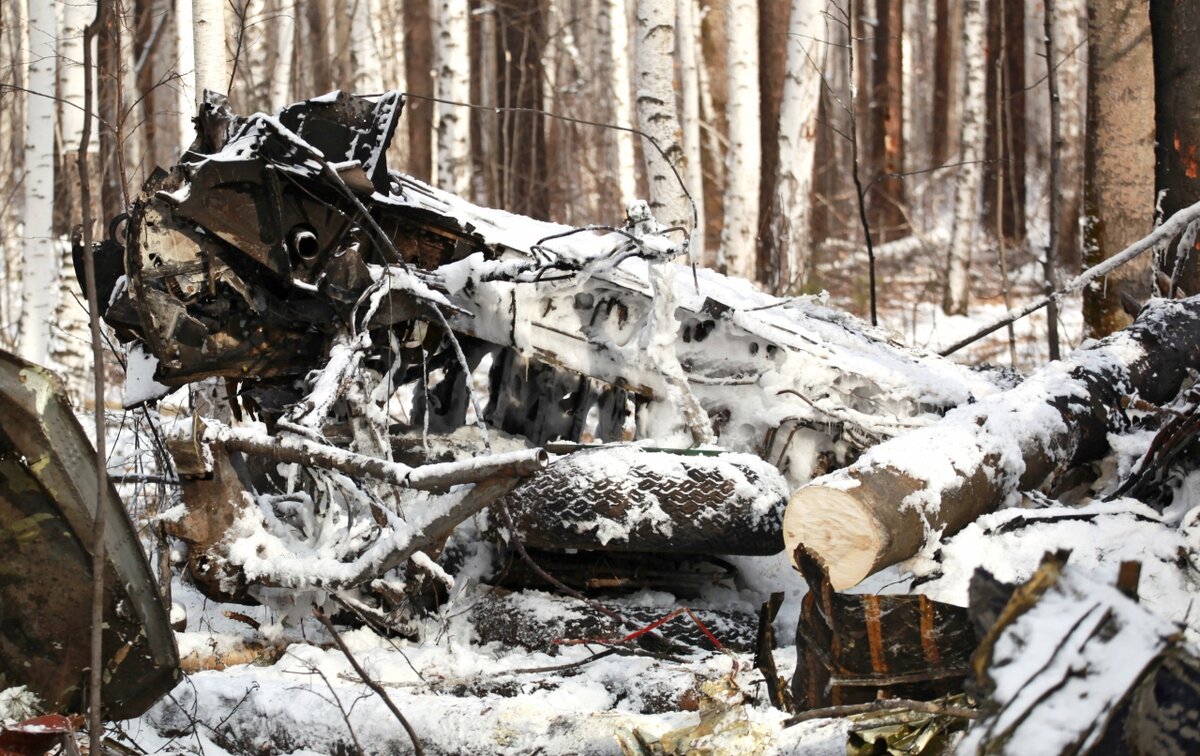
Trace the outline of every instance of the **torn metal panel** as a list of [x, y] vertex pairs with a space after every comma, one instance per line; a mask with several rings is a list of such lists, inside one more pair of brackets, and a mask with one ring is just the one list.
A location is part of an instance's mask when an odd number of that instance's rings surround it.
[[[0, 685], [28, 685], [52, 711], [84, 711], [90, 650], [87, 643], [92, 591], [91, 536], [98, 493], [94, 451], [67, 404], [62, 386], [47, 370], [0, 351], [0, 621]], [[110, 486], [102, 498], [107, 511], [105, 542], [107, 560], [104, 646], [106, 659], [105, 716], [116, 720], [138, 716], [175, 685], [179, 676], [177, 651], [156, 583], [134, 529], [115, 490]]]
[[835, 592], [822, 565], [801, 546], [794, 557], [810, 588], [803, 601], [797, 632], [797, 664], [791, 691], [798, 711], [829, 706], [867, 702], [880, 698], [932, 699], [946, 694], [960, 692], [970, 670], [968, 662], [978, 642], [965, 608], [931, 600], [923, 595], [852, 595]]

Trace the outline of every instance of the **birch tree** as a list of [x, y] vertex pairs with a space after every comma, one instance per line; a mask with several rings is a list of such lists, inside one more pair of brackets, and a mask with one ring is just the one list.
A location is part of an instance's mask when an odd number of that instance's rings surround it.
[[759, 105], [759, 69], [757, 36], [758, 10], [754, 0], [730, 0], [726, 6], [726, 30], [728, 37], [728, 67], [729, 95], [727, 104], [729, 149], [727, 154], [725, 208], [718, 267], [728, 274], [754, 280], [757, 275], [757, 238], [761, 157]]
[[[462, 102], [470, 101], [470, 61], [468, 45], [468, 0], [436, 0], [434, 58], [439, 99]], [[467, 109], [442, 103], [436, 103], [434, 112], [437, 132], [437, 185], [444, 190], [464, 196], [470, 191], [470, 123]]]
[[52, 317], [56, 303], [58, 260], [55, 250], [53, 228], [56, 108], [52, 93], [56, 92], [57, 30], [58, 25], [53, 0], [30, 0], [28, 8], [28, 37], [27, 99], [25, 133], [24, 224], [24, 246], [22, 276], [24, 302], [21, 314], [19, 350], [22, 357], [44, 365], [49, 360]]
[[[225, 12], [225, 2], [221, 0], [192, 0], [193, 22], [193, 42], [195, 62], [196, 88], [196, 97], [202, 97], [205, 89], [218, 93], [226, 94], [229, 82], [229, 73], [225, 42], [226, 27]], [[188, 0], [180, 0], [182, 4]]]
[[691, 211], [680, 182], [685, 173], [680, 123], [676, 110], [674, 78], [675, 22], [675, 0], [637, 0], [636, 21], [636, 97], [639, 128], [658, 144], [644, 144], [645, 161], [649, 188], [649, 203], [655, 217], [663, 226], [691, 228]]
[[[74, 168], [83, 133], [84, 93], [85, 78], [91, 74], [83, 68], [83, 30], [95, 15], [95, 2], [80, 1], [59, 4], [61, 28], [58, 39], [58, 63], [59, 125], [61, 137], [59, 161], [55, 168], [60, 172], [62, 183], [72, 187], [76, 185], [77, 174]], [[66, 373], [70, 387], [80, 396], [86, 391], [91, 368], [90, 328], [87, 311], [75, 293], [83, 290], [76, 277], [70, 246], [59, 237], [56, 241], [59, 294], [54, 318], [58, 331], [52, 342], [53, 356]], [[80, 218], [77, 194], [67, 190], [68, 229]]]
[[[628, 0], [600, 0], [608, 5], [612, 43], [611, 48], [613, 77], [612, 84], [616, 115], [616, 125], [624, 129], [632, 128], [634, 120], [634, 107], [631, 100], [632, 81], [630, 71], [629, 25]], [[620, 201], [624, 206], [636, 197], [636, 178], [635, 151], [632, 133], [626, 130], [616, 132], [616, 166], [619, 184]]]
[[[376, 13], [371, 0], [350, 0], [350, 33], [347, 48], [350, 53], [350, 70], [349, 85], [352, 91], [362, 94], [378, 93], [385, 89], [383, 85], [381, 57], [375, 25]], [[455, 30], [461, 34], [456, 41], [459, 46], [465, 47], [468, 33], [464, 10], [462, 28]], [[458, 71], [459, 76], [465, 79], [469, 76], [469, 67], [465, 66]], [[462, 3], [464, 0], [451, 0], [455, 3]]]
[[966, 314], [970, 290], [969, 271], [976, 233], [983, 172], [980, 163], [984, 147], [984, 129], [986, 64], [984, 52], [984, 38], [987, 0], [963, 0], [963, 34], [964, 68], [960, 121], [961, 126], [959, 167], [955, 183], [953, 227], [950, 241], [946, 291], [943, 308], [947, 314]]
[[811, 259], [812, 240], [810, 230], [817, 128], [821, 84], [828, 48], [828, 32], [824, 11], [827, 0], [792, 0], [790, 20], [788, 28], [787, 75], [784, 84], [778, 134], [779, 161], [772, 214], [777, 248], [782, 252], [773, 287], [782, 292], [798, 289], [803, 284]]
[[698, 25], [696, 0], [677, 0], [677, 36], [676, 43], [680, 65], [681, 84], [680, 89], [682, 139], [686, 172], [685, 180], [695, 208], [696, 217], [689, 240], [689, 255], [692, 260], [702, 260], [705, 249], [705, 223], [701, 150], [700, 107], [700, 67], [698, 63]]
[[175, 0], [175, 31], [178, 44], [178, 59], [176, 65], [176, 107], [178, 112], [179, 140], [181, 146], [190, 145], [197, 135], [192, 119], [195, 114], [198, 101], [196, 83], [194, 32], [193, 17], [193, 0]]

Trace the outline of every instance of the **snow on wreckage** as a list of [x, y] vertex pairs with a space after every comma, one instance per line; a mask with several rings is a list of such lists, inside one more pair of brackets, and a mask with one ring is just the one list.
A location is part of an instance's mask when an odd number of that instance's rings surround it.
[[[125, 246], [108, 243], [107, 320], [124, 340], [154, 357], [162, 389], [223, 378], [229, 402], [170, 438], [184, 501], [168, 528], [187, 545], [188, 574], [203, 594], [220, 601], [265, 604], [296, 619], [318, 603], [383, 635], [407, 635], [427, 674], [454, 661], [436, 655], [428, 617], [468, 623], [474, 637], [517, 653], [572, 653], [563, 641], [634, 641], [608, 650], [664, 657], [657, 664], [686, 664], [688, 682], [646, 674], [660, 692], [636, 692], [598, 660], [583, 677], [626, 691], [597, 705], [601, 712], [626, 698], [651, 719], [626, 717], [595, 742], [615, 750], [614, 730], [633, 730], [622, 747], [664, 752], [705, 744], [717, 749], [788, 742], [777, 718], [735, 705], [750, 679], [737, 663], [718, 672], [711, 637], [732, 653], [754, 648], [775, 704], [807, 708], [868, 702], [881, 695], [929, 698], [961, 690], [976, 643], [964, 611], [920, 597], [844, 597], [834, 593], [822, 565], [790, 546], [810, 586], [799, 622], [792, 703], [770, 660], [772, 610], [765, 610], [755, 638], [745, 585], [776, 591], [800, 580], [764, 567], [784, 546], [783, 508], [790, 492], [827, 472], [846, 467], [878, 443], [934, 423], [950, 408], [982, 400], [1002, 402], [1010, 379], [907, 349], [815, 298], [777, 300], [742, 281], [673, 264], [680, 245], [638, 205], [622, 227], [575, 229], [478, 207], [387, 169], [383, 156], [403, 105], [395, 92], [371, 100], [337, 93], [284, 108], [277, 117], [233, 115], [219, 98], [209, 98], [198, 119], [199, 139], [170, 172], [157, 172], [130, 211]], [[424, 677], [408, 699], [436, 751], [488, 750], [437, 725], [446, 710], [422, 707], [419, 692], [446, 692]], [[697, 607], [695, 628], [642, 630], [684, 598]], [[966, 720], [935, 713], [901, 727], [940, 737]], [[221, 716], [227, 744], [249, 743], [253, 719]], [[525, 727], [501, 748], [519, 752], [547, 745]], [[180, 717], [165, 704], [150, 715], [160, 732], [180, 731]], [[196, 679], [174, 702], [228, 695]], [[496, 706], [496, 686], [477, 679], [464, 685]], [[920, 519], [905, 541], [937, 543]], [[572, 609], [536, 588], [579, 596]], [[265, 712], [273, 705], [265, 692], [252, 704]], [[324, 748], [314, 739], [292, 746]]]

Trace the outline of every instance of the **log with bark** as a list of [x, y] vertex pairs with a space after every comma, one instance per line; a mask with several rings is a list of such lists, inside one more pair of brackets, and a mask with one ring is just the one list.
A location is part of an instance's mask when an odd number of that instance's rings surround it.
[[1107, 430], [1123, 421], [1120, 399], [1134, 393], [1143, 401], [1160, 404], [1176, 396], [1185, 378], [1200, 365], [1200, 297], [1179, 301], [1160, 301], [1147, 308], [1130, 328], [1076, 351], [1066, 360], [1044, 366], [1016, 388], [951, 411], [940, 421], [874, 447], [853, 465], [812, 482], [792, 495], [784, 520], [784, 537], [790, 555], [802, 543], [827, 565], [834, 588], [851, 587], [870, 574], [915, 555], [927, 542], [955, 532], [983, 514], [994, 510], [1020, 491], [1042, 487], [1069, 469], [1100, 458], [1108, 449]]
[[[981, 754], [1062, 753], [1105, 753], [1168, 754], [1197, 753], [1200, 697], [1200, 662], [1180, 644], [1176, 626], [1137, 604], [1138, 563], [1123, 563], [1116, 586], [1101, 583], [1067, 563], [1067, 552], [1048, 556], [1029, 582], [1014, 589], [972, 658], [976, 691], [982, 698], [982, 715], [973, 725], [957, 752]], [[972, 581], [972, 610], [981, 594], [997, 594], [993, 579], [981, 573]]]

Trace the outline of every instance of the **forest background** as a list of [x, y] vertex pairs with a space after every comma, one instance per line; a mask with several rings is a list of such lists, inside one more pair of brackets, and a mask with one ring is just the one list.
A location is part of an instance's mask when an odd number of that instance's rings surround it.
[[[1196, 194], [1196, 141], [1186, 94], [1191, 67], [1171, 43], [1198, 25], [1188, 4], [1119, 0], [406, 0], [118, 0], [98, 33], [94, 52], [96, 219], [117, 217], [155, 166], [170, 166], [194, 135], [191, 120], [201, 88], [226, 92], [234, 112], [266, 111], [338, 88], [364, 94], [398, 88], [408, 94], [390, 165], [477, 203], [575, 225], [620, 223], [627, 201], [648, 196], [661, 222], [689, 229], [693, 259], [786, 295], [831, 290], [841, 305], [875, 321], [878, 297], [939, 304], [947, 314], [966, 314], [974, 300], [1010, 303], [1014, 287], [1041, 289], [1124, 248]], [[88, 338], [67, 242], [82, 217], [75, 158], [83, 128], [83, 29], [97, 15], [95, 2], [0, 0], [0, 229], [4, 286], [0, 286], [0, 346], [86, 376]], [[1147, 263], [1127, 266], [1084, 293], [1084, 334], [1100, 336], [1122, 326], [1155, 285]], [[1191, 290], [1187, 259], [1172, 283], [1159, 282], [1159, 293]]]

